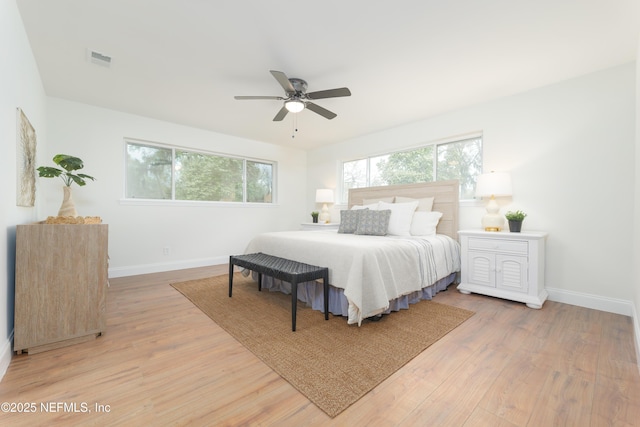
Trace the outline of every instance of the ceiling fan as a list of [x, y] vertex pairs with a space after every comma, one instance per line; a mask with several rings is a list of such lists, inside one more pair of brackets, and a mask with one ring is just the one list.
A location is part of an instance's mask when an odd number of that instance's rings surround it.
[[282, 121], [288, 112], [296, 113], [301, 111], [306, 108], [328, 119], [336, 118], [336, 114], [310, 101], [321, 99], [351, 96], [350, 90], [346, 87], [306, 93], [307, 82], [298, 78], [288, 78], [283, 72], [271, 70], [270, 72], [282, 87], [285, 92], [286, 97], [278, 96], [235, 96], [235, 100], [280, 100], [284, 101], [284, 105], [276, 115], [272, 121]]

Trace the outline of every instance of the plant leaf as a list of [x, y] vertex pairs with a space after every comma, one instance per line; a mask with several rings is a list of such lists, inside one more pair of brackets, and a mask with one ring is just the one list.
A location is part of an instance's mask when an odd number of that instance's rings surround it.
[[47, 177], [47, 178], [60, 176], [63, 172], [62, 170], [52, 167], [48, 167], [42, 166], [37, 168], [40, 177]]
[[74, 182], [80, 186], [82, 186], [86, 185], [86, 182], [79, 176], [68, 173], [67, 172], [67, 176], [71, 178], [73, 181]]
[[65, 170], [69, 172], [81, 169], [84, 167], [83, 162], [80, 158], [72, 156], [61, 154], [57, 154], [53, 159], [54, 162], [65, 169]]
[[85, 179], [90, 179], [94, 181], [97, 180], [93, 177], [85, 174], [78, 174], [77, 176], [82, 178]]

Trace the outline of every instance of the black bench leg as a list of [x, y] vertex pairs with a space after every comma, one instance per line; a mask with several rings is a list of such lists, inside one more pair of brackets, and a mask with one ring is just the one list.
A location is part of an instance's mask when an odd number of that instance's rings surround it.
[[295, 332], [296, 328], [296, 321], [297, 299], [297, 283], [294, 279], [291, 284], [292, 304], [292, 331]]
[[258, 290], [261, 291], [262, 285], [262, 273], [258, 273]]
[[232, 297], [232, 291], [233, 275], [234, 265], [230, 259], [229, 266], [229, 297]]
[[325, 273], [323, 278], [324, 300], [324, 308], [325, 320], [328, 320], [329, 316], [328, 318], [329, 294], [329, 293], [328, 273]]

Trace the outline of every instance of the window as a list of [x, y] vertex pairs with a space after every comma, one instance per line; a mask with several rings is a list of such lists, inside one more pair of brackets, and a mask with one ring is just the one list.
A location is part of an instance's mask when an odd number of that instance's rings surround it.
[[272, 203], [275, 163], [253, 160], [170, 147], [130, 142], [126, 141], [126, 198], [135, 199], [149, 199], [195, 201], [216, 201], [231, 202]]
[[482, 169], [482, 136], [428, 145], [412, 150], [396, 152], [378, 156], [343, 162], [342, 169], [342, 201], [347, 202], [349, 188], [403, 184], [458, 179], [460, 183], [460, 200], [473, 199], [475, 190], [475, 182]]
[[221, 201], [238, 202], [243, 202], [243, 173], [244, 161], [241, 159], [217, 156], [194, 152], [175, 150], [175, 200]]
[[131, 198], [154, 199], [172, 199], [172, 151], [171, 149], [127, 143], [126, 168], [126, 197]]

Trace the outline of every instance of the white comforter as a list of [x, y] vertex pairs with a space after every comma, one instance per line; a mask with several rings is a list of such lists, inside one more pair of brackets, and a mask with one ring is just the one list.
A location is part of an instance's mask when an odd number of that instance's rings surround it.
[[305, 263], [329, 268], [329, 282], [332, 286], [344, 289], [344, 294], [349, 302], [349, 314], [348, 323], [360, 323], [365, 318], [384, 312], [389, 306], [389, 301], [431, 285], [440, 279], [460, 270], [460, 252], [458, 243], [447, 236], [419, 237], [374, 236], [311, 231], [291, 231], [260, 234], [249, 243], [245, 253], [261, 252]]

